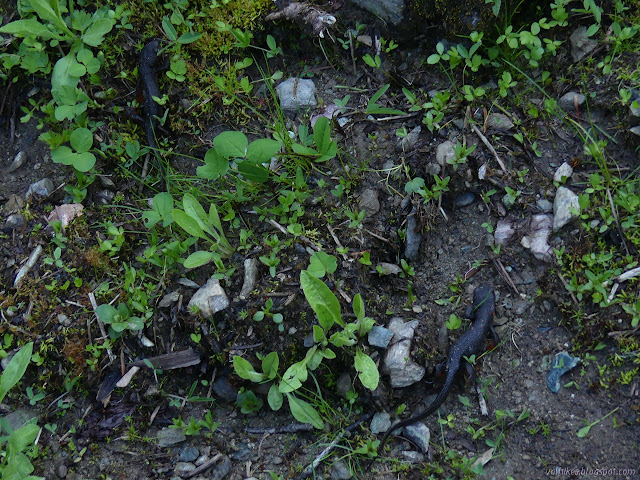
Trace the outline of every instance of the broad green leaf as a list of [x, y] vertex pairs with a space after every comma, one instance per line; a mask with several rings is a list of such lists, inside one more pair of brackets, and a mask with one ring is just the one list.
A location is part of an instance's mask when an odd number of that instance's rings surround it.
[[325, 273], [333, 273], [337, 268], [337, 261], [335, 257], [324, 252], [320, 251], [313, 254], [310, 259], [310, 264], [308, 268], [309, 273], [318, 278], [324, 277]]
[[300, 277], [301, 286], [308, 302], [318, 317], [318, 319], [326, 332], [335, 323], [344, 326], [341, 316], [339, 301], [330, 289], [320, 280], [307, 271], [303, 270]]
[[203, 239], [208, 239], [208, 238], [200, 227], [197, 221], [183, 211], [178, 209], [173, 209], [172, 214], [173, 218], [177, 224], [189, 234], [195, 237]]
[[86, 128], [77, 128], [70, 134], [70, 143], [72, 147], [75, 151], [80, 153], [87, 152], [92, 148], [93, 144], [93, 136], [90, 130]]
[[365, 315], [364, 304], [363, 299], [362, 301], [362, 297], [359, 293], [354, 296], [352, 303], [352, 307], [357, 319], [359, 320], [363, 319]]
[[108, 324], [113, 323], [115, 316], [121, 314], [116, 308], [111, 305], [107, 304], [102, 304], [97, 307], [96, 312], [98, 317], [103, 323]]
[[0, 402], [2, 401], [11, 388], [17, 384], [23, 376], [29, 364], [33, 348], [33, 343], [31, 342], [22, 347], [19, 352], [16, 353], [2, 373], [0, 380]]
[[71, 165], [77, 170], [81, 172], [85, 173], [91, 170], [95, 166], [96, 160], [95, 155], [89, 152], [85, 152], [81, 153], [75, 154], [75, 157]]
[[312, 148], [299, 144], [295, 143], [291, 145], [294, 152], [295, 153], [299, 155], [310, 156], [318, 157], [319, 153], [320, 152], [318, 152]]
[[48, 0], [29, 0], [30, 6], [42, 20], [46, 20], [55, 25], [58, 30], [64, 32], [73, 39], [78, 38], [67, 26], [61, 17], [60, 14], [55, 12], [51, 6]]
[[380, 377], [376, 364], [370, 357], [360, 350], [357, 350], [354, 362], [354, 366], [358, 374], [359, 379], [365, 387], [373, 391], [377, 388]]
[[332, 141], [329, 146], [327, 150], [321, 156], [314, 160], [317, 162], [324, 162], [329, 160], [335, 157], [337, 153], [337, 143], [334, 141]]
[[266, 168], [261, 165], [257, 165], [245, 160], [238, 164], [238, 172], [241, 173], [246, 180], [257, 183], [263, 183], [267, 181], [269, 177], [269, 172]]
[[233, 361], [234, 369], [236, 373], [240, 378], [254, 382], [259, 382], [263, 381], [265, 377], [264, 374], [255, 371], [251, 363], [242, 357], [238, 356], [234, 356]]
[[39, 22], [36, 19], [32, 18], [30, 19], [18, 20], [10, 23], [0, 28], [0, 33], [3, 33], [25, 38], [26, 37], [35, 36], [47, 40], [51, 38], [60, 38], [59, 36], [53, 33], [44, 25]]
[[112, 30], [114, 24], [113, 20], [105, 18], [94, 20], [90, 27], [86, 30], [82, 36], [82, 39], [84, 43], [90, 46], [95, 47], [99, 46], [104, 40], [104, 36]]
[[177, 32], [175, 28], [171, 22], [168, 16], [164, 16], [162, 22], [163, 29], [170, 41], [173, 42], [177, 41]]
[[[303, 382], [307, 380], [308, 374], [306, 363], [306, 359], [302, 361], [298, 362], [291, 365], [284, 374], [278, 388], [281, 393], [291, 392], [301, 387]], [[311, 351], [316, 347], [312, 347]]]
[[314, 407], [307, 402], [287, 392], [287, 397], [289, 401], [290, 410], [295, 419], [302, 423], [308, 423], [318, 429], [324, 428], [324, 424], [319, 414]]
[[282, 407], [284, 398], [282, 394], [275, 383], [270, 386], [267, 398], [269, 405], [272, 410], [277, 411]]
[[214, 147], [220, 155], [228, 159], [231, 158], [244, 158], [248, 144], [248, 141], [246, 137], [242, 132], [234, 131], [226, 131], [215, 137], [213, 141]]
[[214, 259], [214, 253], [207, 251], [196, 251], [187, 257], [184, 262], [184, 267], [191, 269], [199, 267], [208, 263]]
[[213, 231], [210, 224], [209, 224], [207, 215], [204, 209], [195, 197], [191, 194], [188, 193], [183, 196], [183, 202], [184, 212], [190, 217], [195, 220], [201, 229], [213, 237], [217, 238], [216, 232]]
[[205, 165], [197, 167], [197, 175], [205, 179], [214, 180], [226, 174], [229, 169], [229, 160], [223, 157], [213, 148], [212, 148], [207, 151], [204, 159]]
[[269, 163], [272, 157], [281, 151], [282, 145], [279, 141], [271, 139], [259, 139], [249, 143], [246, 154], [246, 159], [251, 161], [256, 164]]
[[163, 219], [163, 227], [166, 227], [173, 223], [172, 211], [174, 204], [172, 196], [167, 192], [161, 192], [154, 196], [153, 201], [153, 210], [158, 213], [161, 219]]
[[326, 153], [331, 143], [331, 139], [330, 137], [331, 131], [329, 121], [327, 117], [321, 116], [316, 122], [314, 126], [313, 133], [313, 139], [317, 149], [322, 154]]
[[54, 66], [51, 77], [52, 89], [52, 94], [56, 95], [61, 87], [66, 86], [75, 88], [78, 84], [79, 80], [79, 76], [72, 74], [78, 72], [76, 66], [78, 63], [73, 54], [69, 54], [59, 59]]
[[178, 43], [183, 44], [187, 44], [192, 43], [196, 41], [201, 37], [201, 33], [195, 32], [189, 32], [182, 34], [177, 40]]
[[279, 357], [277, 352], [271, 352], [262, 360], [262, 368], [263, 372], [270, 380], [276, 377], [279, 366]]

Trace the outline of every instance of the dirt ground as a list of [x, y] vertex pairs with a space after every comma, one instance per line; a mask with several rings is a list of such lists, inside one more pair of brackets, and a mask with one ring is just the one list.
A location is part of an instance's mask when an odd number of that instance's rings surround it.
[[[427, 419], [433, 445], [421, 463], [398, 464], [404, 451], [416, 449], [400, 437], [392, 438], [382, 461], [365, 471], [366, 459], [350, 456], [347, 447], [371, 437], [368, 421], [345, 436], [339, 448], [315, 470], [315, 478], [337, 478], [335, 462], [348, 464], [358, 478], [473, 478], [472, 472], [452, 469], [452, 463], [486, 453], [489, 459], [478, 477], [490, 479], [595, 478], [640, 479], [640, 397], [637, 374], [628, 385], [601, 386], [598, 368], [619, 350], [609, 336], [600, 350], [574, 350], [574, 329], [565, 309], [571, 301], [558, 277], [555, 266], [535, 259], [515, 238], [496, 257], [490, 248], [485, 222], [495, 224], [505, 213], [499, 204], [502, 190], [488, 205], [479, 200], [480, 193], [515, 178], [504, 178], [495, 164], [486, 176], [496, 181], [478, 180], [478, 168], [492, 156], [470, 129], [460, 130], [454, 124], [465, 112], [455, 112], [442, 130], [431, 133], [424, 127], [416, 144], [407, 151], [398, 150], [395, 129], [420, 125], [421, 116], [376, 122], [361, 114], [333, 132], [345, 156], [311, 175], [310, 186], [323, 177], [329, 184], [324, 191], [313, 185], [306, 209], [324, 250], [340, 259], [335, 278], [343, 290], [364, 296], [368, 315], [384, 326], [393, 315], [419, 322], [412, 348], [413, 359], [428, 369], [424, 381], [404, 389], [391, 389], [386, 375], [373, 395], [351, 378], [359, 397], [352, 407], [332, 389], [322, 392], [346, 428], [364, 414], [386, 411], [393, 414], [402, 403], [410, 413], [425, 408], [441, 386], [433, 371], [459, 333], [439, 334], [452, 312], [461, 315], [474, 287], [483, 283], [492, 285], [497, 293], [496, 324], [501, 344], [477, 363], [478, 383], [484, 385], [488, 416], [481, 416], [476, 389], [460, 380], [442, 407], [440, 418], [453, 414], [446, 426], [438, 424], [438, 414]], [[222, 453], [231, 463], [219, 462], [195, 478], [271, 478], [268, 472], [296, 479], [338, 432], [339, 425], [327, 426], [324, 432], [269, 433], [268, 428], [294, 423], [289, 411], [271, 412], [266, 404], [258, 414], [243, 415], [235, 404], [215, 396], [214, 402], [173, 404], [168, 394], [184, 398], [194, 382], [224, 378], [235, 388], [256, 388], [235, 376], [229, 359], [238, 351], [254, 362], [256, 353], [285, 352], [309, 333], [301, 312], [310, 312], [298, 287], [299, 271], [309, 263], [303, 244], [284, 249], [275, 279], [262, 264], [256, 289], [247, 300], [236, 299], [243, 283], [243, 260], [261, 254], [259, 249], [233, 256], [228, 264], [237, 269], [226, 288], [232, 305], [212, 319], [220, 349], [215, 360], [206, 358], [199, 366], [163, 372], [159, 389], [152, 373], [143, 371], [129, 388], [116, 389], [106, 410], [94, 399], [108, 369], [87, 374], [68, 409], [56, 409], [54, 395], [33, 407], [14, 398], [8, 409], [22, 408], [38, 416], [40, 425], [57, 423], [55, 434], [43, 429], [35, 473], [49, 479], [130, 479], [171, 478], [187, 446], [197, 447], [199, 456]], [[327, 192], [344, 176], [353, 176], [349, 199], [354, 204], [365, 189], [376, 190], [381, 210], [365, 220], [363, 231], [353, 235], [345, 225], [336, 227], [337, 238], [352, 251], [369, 251], [374, 262], [398, 263], [404, 246], [398, 232], [407, 216], [401, 205], [404, 184], [390, 166], [406, 165], [414, 176], [428, 178], [427, 167], [441, 141], [463, 138], [478, 149], [457, 172], [451, 171], [450, 191], [442, 199], [442, 211], [424, 212], [424, 236], [411, 280], [414, 302], [410, 302], [407, 278], [381, 276], [349, 255], [342, 257], [322, 215], [340, 203]], [[26, 227], [1, 237], [2, 299], [16, 294], [11, 283], [17, 266], [38, 243], [49, 249], [47, 237], [30, 234], [35, 224], [44, 224], [48, 209], [65, 201], [64, 185], [75, 180], [69, 168], [52, 163], [47, 147], [36, 138], [35, 122], [12, 126], [7, 115], [0, 133], [0, 169], [6, 169], [20, 150], [28, 155], [22, 167], [0, 176], [0, 204], [5, 204], [13, 194], [23, 196], [29, 185], [44, 178], [52, 179], [56, 189], [49, 197], [29, 202]], [[510, 132], [488, 131], [512, 172], [529, 169], [518, 208], [508, 214], [522, 224], [537, 211], [536, 200], [554, 197], [553, 172], [564, 162], [583, 157], [583, 143], [560, 120], [525, 120], [542, 156], [532, 156], [518, 147]], [[620, 142], [609, 152], [619, 166], [633, 170], [639, 163], [634, 143], [620, 126], [619, 113], [605, 90], [617, 91], [616, 84], [597, 85], [600, 93], [590, 114], [601, 128]], [[335, 86], [347, 85], [364, 89], [362, 102], [384, 82], [371, 73], [354, 75], [349, 61], [316, 72], [312, 78], [325, 105], [345, 95]], [[401, 46], [392, 58], [416, 89], [448, 88], [448, 81], [437, 69], [412, 61], [433, 50], [433, 37], [416, 46]], [[177, 416], [201, 418], [209, 408], [220, 425], [210, 439], [198, 434], [164, 449], [153, 441]], [[85, 220], [90, 232], [83, 241], [75, 240], [78, 249], [89, 247], [106, 215], [118, 215], [118, 210], [100, 204], [100, 182], [93, 184], [85, 203]], [[240, 314], [261, 308], [268, 297], [285, 316], [285, 332], [294, 326], [298, 332], [285, 339], [277, 331]], [[179, 324], [160, 323], [158, 337], [171, 337], [171, 345], [187, 348], [196, 325], [186, 311], [178, 313]], [[546, 380], [552, 358], [563, 350], [581, 358], [577, 367], [562, 376], [560, 392], [551, 393]], [[91, 313], [87, 298], [72, 298], [85, 309], [61, 303], [38, 323], [53, 331], [60, 328], [55, 316], [70, 312], [79, 329]], [[100, 161], [97, 170], [110, 174], [125, 205], [140, 206], [136, 191], [108, 161]], [[582, 236], [575, 222], [551, 237], [551, 246], [573, 248]], [[313, 54], [313, 63], [327, 66], [319, 50], [288, 53], [289, 76]], [[259, 221], [251, 205], [242, 205], [242, 215], [254, 222], [256, 233], [275, 231], [271, 223]], [[595, 167], [587, 163], [577, 166], [570, 185], [580, 190]], [[449, 286], [467, 275], [458, 306], [435, 302], [453, 296]], [[556, 97], [582, 84], [578, 74], [549, 88]], [[157, 294], [178, 291], [187, 297], [194, 291], [178, 283], [178, 275]], [[183, 274], [200, 284], [213, 272], [206, 268]], [[349, 368], [338, 359], [321, 375], [328, 378]], [[457, 207], [459, 195], [474, 193], [472, 205]], [[29, 274], [34, 289], [45, 269], [41, 265]], [[577, 431], [615, 411], [579, 438]], [[193, 176], [196, 167], [175, 161], [175, 165]], [[558, 64], [572, 64], [567, 51], [558, 56]], [[501, 264], [518, 291], [513, 290], [499, 270]], [[211, 392], [200, 383], [195, 393], [203, 397]], [[42, 338], [59, 338], [61, 333], [42, 332]], [[134, 232], [133, 218], [123, 218], [125, 225]], [[264, 429], [261, 433], [248, 433], [245, 428]], [[213, 125], [205, 140], [221, 127]], [[65, 379], [62, 370], [50, 378]], [[525, 117], [511, 105], [513, 115]], [[132, 249], [131, 261], [142, 244]], [[638, 54], [624, 60], [638, 62]], [[595, 89], [596, 79], [585, 87]], [[293, 294], [293, 303], [283, 304]]]

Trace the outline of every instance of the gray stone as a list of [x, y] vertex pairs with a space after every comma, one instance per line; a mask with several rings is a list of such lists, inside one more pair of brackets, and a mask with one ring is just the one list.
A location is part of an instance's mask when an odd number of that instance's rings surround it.
[[338, 378], [336, 384], [336, 390], [338, 394], [343, 398], [347, 399], [347, 393], [353, 389], [352, 385], [352, 381], [350, 375], [346, 372], [342, 372]]
[[200, 453], [198, 449], [192, 446], [185, 446], [181, 451], [178, 458], [182, 462], [194, 462], [198, 457]]
[[14, 194], [10, 194], [6, 203], [2, 207], [2, 212], [8, 215], [14, 213], [16, 213], [24, 207], [25, 202], [23, 198], [18, 195]]
[[632, 97], [631, 98], [630, 111], [632, 115], [636, 117], [640, 117], [640, 90], [634, 88], [634, 89], [631, 90]]
[[403, 21], [404, 0], [353, 0], [353, 3], [381, 18], [386, 22], [396, 25]]
[[280, 104], [282, 109], [287, 112], [296, 112], [300, 110], [304, 110], [310, 108], [314, 108], [318, 105], [315, 97], [316, 89], [314, 82], [310, 79], [290, 78], [277, 86], [276, 90], [280, 100]]
[[574, 62], [578, 62], [580, 60], [586, 55], [595, 49], [598, 44], [597, 41], [592, 39], [587, 36], [587, 28], [583, 26], [578, 28], [570, 35], [571, 49], [571, 54]]
[[66, 315], [62, 313], [61, 313], [57, 315], [57, 319], [60, 324], [66, 327], [68, 327], [72, 325], [72, 320]]
[[386, 432], [391, 426], [390, 414], [383, 412], [381, 413], [376, 413], [373, 418], [370, 425], [371, 433], [376, 434]]
[[158, 446], [163, 448], [177, 444], [186, 440], [186, 436], [181, 429], [168, 428], [166, 427], [157, 432], [156, 438], [156, 442]]
[[334, 480], [348, 480], [353, 477], [349, 468], [343, 461], [338, 461], [333, 464], [331, 474], [331, 478]]
[[[566, 187], [559, 187], [554, 200], [553, 212], [554, 210], [553, 227], [553, 232], [558, 231], [565, 225], [570, 222], [573, 218], [577, 217], [580, 210], [578, 196]], [[570, 211], [575, 208], [576, 214]]]
[[465, 192], [455, 198], [454, 203], [455, 207], [460, 208], [462, 208], [470, 205], [474, 203], [476, 197], [474, 193], [472, 192]]
[[43, 179], [34, 183], [29, 186], [27, 191], [25, 194], [25, 198], [28, 200], [34, 195], [42, 197], [46, 197], [50, 195], [54, 191], [55, 187], [52, 180], [48, 178]]
[[419, 452], [415, 451], [402, 451], [402, 457], [407, 461], [414, 464], [421, 463], [425, 461], [425, 455]]
[[228, 456], [224, 455], [222, 461], [217, 464], [211, 471], [209, 476], [210, 480], [222, 480], [229, 472], [231, 468], [231, 461]]
[[405, 427], [403, 435], [408, 439], [418, 446], [423, 453], [427, 453], [429, 448], [430, 432], [429, 428], [423, 423], [419, 422]]
[[380, 205], [377, 191], [373, 189], [367, 189], [362, 192], [359, 198], [358, 204], [360, 209], [364, 210], [367, 216], [372, 216], [379, 212], [380, 208]]
[[163, 297], [157, 305], [161, 308], [166, 308], [170, 307], [173, 303], [175, 303], [179, 300], [180, 296], [179, 292], [175, 291], [167, 294], [163, 296]]
[[559, 352], [554, 358], [551, 364], [550, 369], [547, 375], [547, 387], [554, 393], [558, 393], [561, 386], [560, 381], [560, 377], [565, 373], [575, 367], [580, 361], [580, 357], [573, 357], [566, 352]]
[[576, 102], [579, 106], [584, 104], [586, 99], [585, 95], [573, 91], [567, 93], [561, 97], [558, 101], [558, 106], [566, 111], [574, 111]]
[[553, 261], [553, 250], [548, 243], [548, 239], [551, 232], [553, 221], [551, 215], [545, 214], [539, 214], [532, 217], [529, 235], [523, 237], [520, 244], [525, 248], [530, 249], [533, 255], [538, 259], [542, 261], [549, 262]]
[[436, 160], [439, 165], [443, 167], [450, 161], [452, 161], [455, 157], [455, 146], [453, 142], [448, 140], [440, 144], [439, 144], [436, 150]]
[[63, 478], [63, 479], [67, 477], [68, 471], [67, 467], [63, 464], [64, 465], [59, 465], [57, 469], [57, 473], [59, 477], [59, 478]]
[[393, 388], [405, 387], [416, 383], [422, 379], [425, 373], [425, 368], [417, 364], [411, 359], [410, 354], [411, 341], [418, 323], [417, 319], [405, 323], [402, 318], [394, 317], [390, 322], [388, 327], [394, 334], [391, 347], [388, 349], [384, 359], [384, 371], [390, 375], [390, 381]]
[[636, 126], [629, 129], [630, 132], [636, 135], [640, 136], [640, 126]]
[[[38, 417], [34, 414], [28, 410], [24, 409], [19, 409], [3, 417], [11, 431], [14, 431], [22, 427], [28, 423], [37, 423]], [[10, 433], [2, 429], [2, 433], [6, 434]]]
[[562, 184], [573, 175], [573, 168], [565, 161], [556, 171], [554, 175], [554, 182], [558, 182], [558, 183]]
[[507, 219], [499, 219], [494, 232], [494, 238], [495, 244], [500, 245], [506, 245], [515, 233], [515, 230], [511, 221]]
[[196, 467], [193, 463], [187, 462], [178, 462], [174, 468], [174, 474], [180, 476], [180, 477], [184, 477], [191, 472], [196, 469]]
[[371, 346], [382, 348], [387, 348], [394, 334], [391, 330], [381, 326], [375, 325], [368, 333], [368, 341]]
[[5, 171], [4, 173], [7, 174], [12, 172], [18, 169], [24, 164], [27, 159], [27, 154], [23, 151], [19, 151], [14, 158], [13, 162], [9, 166]]
[[417, 143], [420, 134], [422, 129], [420, 125], [419, 125], [414, 128], [403, 138], [399, 139], [398, 144], [398, 148], [402, 151], [408, 151], [412, 149]]
[[26, 226], [26, 218], [24, 215], [16, 213], [17, 214], [12, 214], [8, 216], [5, 222], [3, 229], [4, 233], [9, 233], [15, 230], [19, 230]]
[[194, 294], [189, 302], [188, 307], [189, 312], [193, 314], [199, 314], [206, 318], [227, 308], [230, 303], [226, 294], [220, 284], [218, 279], [211, 277], [203, 287], [202, 287]]
[[553, 205], [549, 200], [542, 198], [536, 202], [536, 204], [537, 208], [543, 213], [550, 213], [553, 209]]
[[514, 124], [508, 116], [504, 114], [500, 113], [493, 113], [488, 116], [487, 121], [487, 126], [493, 128], [501, 130], [511, 130], [514, 126]]
[[220, 377], [215, 380], [212, 388], [215, 395], [220, 398], [227, 402], [232, 403], [236, 401], [237, 397], [237, 390], [229, 383], [228, 377], [224, 376], [225, 377]]
[[258, 273], [258, 260], [254, 258], [249, 258], [244, 261], [244, 279], [242, 288], [239, 297], [242, 300], [246, 299], [249, 295], [254, 289], [256, 284]]

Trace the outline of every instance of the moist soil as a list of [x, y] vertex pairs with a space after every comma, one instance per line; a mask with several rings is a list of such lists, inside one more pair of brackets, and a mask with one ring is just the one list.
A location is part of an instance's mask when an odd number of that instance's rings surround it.
[[[40, 425], [57, 425], [54, 432], [42, 429], [35, 473], [49, 479], [123, 479], [172, 478], [188, 445], [198, 449], [198, 456], [223, 455], [220, 461], [194, 478], [271, 478], [269, 472], [295, 479], [341, 431], [369, 414], [385, 411], [395, 416], [398, 406], [407, 405], [403, 417], [426, 408], [442, 384], [434, 371], [461, 330], [448, 331], [444, 325], [453, 312], [461, 316], [475, 286], [492, 284], [497, 296], [495, 321], [501, 344], [476, 362], [476, 385], [482, 385], [488, 414], [482, 415], [474, 382], [458, 382], [439, 412], [425, 421], [431, 432], [431, 448], [414, 463], [406, 458], [418, 449], [403, 437], [392, 437], [380, 461], [367, 468], [367, 457], [354, 455], [352, 450], [375, 438], [368, 420], [342, 436], [337, 449], [313, 470], [316, 478], [339, 478], [337, 462], [345, 463], [358, 478], [474, 478], [471, 469], [460, 467], [461, 459], [483, 456], [485, 463], [478, 478], [640, 478], [640, 402], [637, 373], [626, 385], [615, 381], [617, 370], [610, 360], [620, 350], [613, 331], [627, 328], [613, 313], [579, 310], [565, 290], [556, 265], [538, 260], [519, 244], [540, 198], [554, 199], [553, 172], [565, 161], [576, 167], [569, 185], [579, 192], [597, 167], [584, 158], [582, 139], [557, 118], [533, 119], [511, 100], [508, 113], [520, 119], [540, 155], [521, 147], [511, 132], [487, 128], [483, 132], [505, 160], [506, 174], [474, 132], [455, 126], [466, 114], [483, 121], [483, 110], [449, 112], [443, 128], [430, 133], [424, 126], [416, 144], [399, 149], [396, 129], [421, 125], [421, 115], [380, 120], [359, 113], [332, 132], [343, 153], [338, 160], [308, 171], [309, 196], [304, 219], [311, 243], [295, 242], [281, 251], [275, 277], [261, 263], [256, 287], [246, 299], [237, 298], [243, 283], [243, 260], [269, 254], [264, 244], [236, 254], [226, 263], [236, 271], [222, 284], [230, 299], [230, 306], [210, 319], [196, 318], [184, 308], [158, 309], [151, 326], [144, 331], [155, 347], [143, 347], [133, 335], [118, 345], [114, 363], [104, 355], [96, 369], [85, 368], [87, 335], [99, 336], [87, 293], [122, 261], [143, 269], [136, 259], [147, 243], [138, 212], [156, 192], [146, 187], [141, 198], [130, 171], [141, 171], [138, 163], [124, 168], [103, 159], [96, 168], [114, 183], [96, 181], [89, 189], [84, 214], [71, 226], [66, 260], [83, 271], [86, 289], [51, 292], [45, 288], [53, 276], [64, 282], [65, 273], [38, 263], [18, 291], [12, 286], [16, 270], [38, 243], [51, 255], [51, 230], [45, 227], [47, 213], [67, 200], [64, 186], [76, 182], [69, 168], [52, 163], [48, 147], [37, 139], [36, 122], [16, 122], [25, 101], [17, 94], [9, 97], [18, 109], [4, 114], [0, 145], [0, 164], [6, 171], [17, 153], [24, 150], [28, 158], [20, 168], [0, 176], [0, 201], [4, 204], [39, 180], [50, 177], [56, 188], [47, 198], [32, 198], [20, 212], [26, 212], [26, 226], [5, 233], [1, 247], [3, 312], [10, 303], [18, 307], [10, 318], [3, 313], [3, 333], [50, 344], [57, 365], [32, 366], [23, 382], [48, 394], [32, 407], [24, 394], [7, 397], [5, 412], [21, 410], [36, 416]], [[338, 270], [325, 280], [333, 290], [351, 298], [359, 292], [365, 300], [367, 315], [383, 326], [393, 317], [419, 321], [411, 351], [413, 360], [426, 368], [425, 379], [411, 386], [393, 390], [386, 374], [373, 394], [361, 386], [347, 358], [338, 357], [316, 372], [324, 404], [325, 429], [282, 433], [271, 431], [295, 422], [286, 407], [275, 413], [266, 406], [266, 389], [242, 380], [233, 373], [232, 356], [240, 354], [258, 366], [257, 355], [277, 351], [283, 361], [304, 357], [303, 340], [310, 333], [314, 318], [299, 286], [300, 271], [308, 266], [310, 243], [337, 257]], [[440, 142], [463, 139], [477, 150], [455, 171], [448, 165], [449, 190], [435, 208], [416, 202], [423, 238], [412, 276], [381, 276], [374, 267], [381, 262], [400, 264], [404, 249], [403, 231], [410, 206], [403, 202], [407, 171], [432, 183], [429, 170]], [[579, 107], [571, 114], [586, 127], [592, 122], [613, 139], [606, 151], [622, 171], [632, 172], [639, 164], [634, 142], [623, 129], [625, 112], [613, 102], [618, 86], [613, 76], [584, 78], [572, 72], [547, 88], [556, 99], [572, 89], [597, 92], [590, 111]], [[338, 85], [354, 86], [351, 103], [362, 106], [389, 79], [383, 74], [353, 68], [347, 53], [330, 46], [331, 64], [316, 45], [302, 43], [299, 49], [284, 49], [290, 77], [308, 66], [324, 105], [344, 96]], [[128, 387], [115, 389], [106, 407], [95, 399], [106, 376], [124, 362], [188, 348], [202, 352], [201, 364], [154, 374], [145, 368]], [[434, 49], [435, 35], [412, 45], [402, 45], [386, 59], [415, 90], [448, 89], [452, 86], [439, 69], [419, 62]], [[208, 409], [219, 426], [212, 435], [198, 434], [168, 448], [156, 445], [157, 433], [177, 419], [202, 419]], [[87, 255], [108, 220], [125, 227], [128, 246], [105, 264], [87, 268]], [[329, 217], [346, 204], [354, 209], [367, 189], [376, 192], [381, 209], [365, 218], [361, 229], [350, 229], [347, 221], [331, 222], [336, 238], [328, 233]], [[195, 290], [178, 282], [182, 276], [202, 285], [214, 271], [211, 265], [165, 277], [157, 286], [158, 299], [172, 291], [184, 296], [184, 306]], [[580, 364], [562, 377], [560, 392], [552, 393], [546, 383], [552, 357], [563, 350], [581, 358]], [[519, 228], [516, 236], [495, 255], [485, 225], [509, 216]], [[550, 237], [552, 247], [580, 250], [588, 240], [575, 222]], [[238, 203], [238, 213], [259, 238], [264, 233], [283, 234], [267, 221], [260, 221], [251, 204]], [[258, 413], [244, 414], [232, 399], [240, 388], [253, 389], [265, 404]], [[284, 318], [284, 333], [268, 320], [258, 323], [251, 319], [270, 297]], [[340, 395], [334, 384], [345, 371], [358, 397], [351, 401]], [[194, 156], [194, 137], [169, 137], [177, 152]], [[238, 127], [210, 124], [199, 139], [201, 153], [218, 132]], [[199, 161], [176, 158], [171, 165], [179, 174], [194, 175]], [[501, 202], [506, 185], [521, 192], [517, 205], [508, 211]], [[556, 64], [575, 73], [566, 43]], [[345, 196], [338, 199], [329, 191], [347, 178]], [[64, 379], [81, 376], [77, 386], [65, 395]], [[228, 399], [210, 387], [216, 381], [232, 392]], [[534, 103], [540, 99], [532, 88], [518, 98]], [[576, 432], [611, 413], [582, 438]], [[362, 265], [358, 252], [370, 252], [372, 266]], [[481, 192], [498, 190], [487, 204], [480, 200]], [[627, 54], [620, 63], [637, 64], [640, 56]], [[371, 348], [367, 351], [381, 364], [384, 352]], [[607, 384], [597, 366], [611, 368]], [[344, 19], [363, 17], [362, 11], [348, 11]], [[477, 177], [481, 165], [489, 164], [483, 181]], [[207, 331], [197, 345], [190, 334]], [[461, 197], [471, 195], [475, 201], [463, 207]], [[374, 34], [376, 19], [363, 18]], [[72, 320], [68, 326], [59, 322], [61, 313]], [[342, 312], [352, 312], [341, 294]], [[494, 97], [481, 102], [490, 110]], [[528, 169], [523, 183], [516, 173]], [[288, 37], [276, 38], [286, 46]]]

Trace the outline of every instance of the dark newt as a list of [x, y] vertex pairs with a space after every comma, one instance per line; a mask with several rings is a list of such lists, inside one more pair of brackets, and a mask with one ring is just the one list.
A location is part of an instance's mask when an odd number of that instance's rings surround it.
[[467, 317], [474, 320], [469, 328], [452, 347], [446, 362], [447, 374], [443, 388], [428, 408], [421, 413], [394, 425], [385, 433], [377, 449], [380, 453], [392, 432], [415, 423], [426, 418], [436, 411], [446, 399], [465, 356], [469, 357], [479, 352], [486, 336], [490, 331], [497, 346], [498, 338], [493, 325], [493, 318], [495, 306], [495, 295], [493, 289], [485, 284], [474, 289], [473, 300], [467, 311]]
[[155, 39], [150, 42], [142, 49], [139, 60], [138, 93], [138, 102], [142, 105], [144, 110], [143, 125], [147, 140], [148, 145], [154, 149], [157, 148], [154, 131], [154, 121], [156, 116], [160, 116], [160, 109], [158, 104], [152, 97], [160, 98], [161, 95], [158, 83], [158, 77], [157, 73], [160, 68], [158, 55], [159, 47], [159, 40]]

